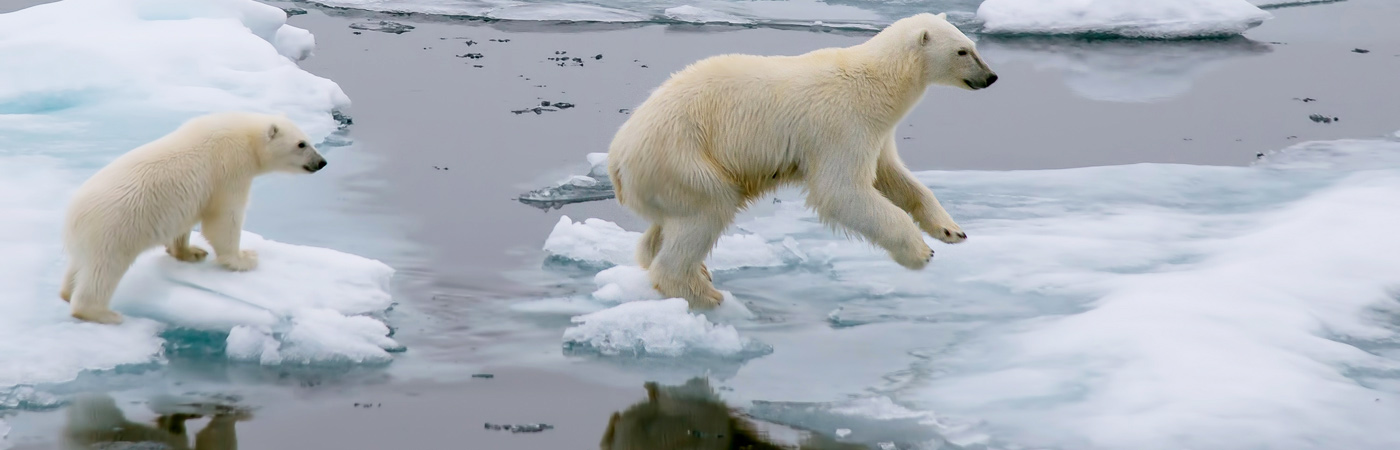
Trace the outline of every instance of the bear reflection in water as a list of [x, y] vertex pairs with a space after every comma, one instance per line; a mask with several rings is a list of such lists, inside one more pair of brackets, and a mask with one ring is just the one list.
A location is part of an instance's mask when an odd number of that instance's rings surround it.
[[704, 378], [695, 378], [680, 386], [660, 386], [655, 383], [645, 383], [647, 399], [611, 416], [600, 444], [602, 450], [866, 450], [866, 446], [836, 442], [815, 433], [794, 433], [804, 435], [798, 443], [778, 443], [760, 428], [761, 423], [742, 416], [722, 402]]
[[195, 435], [194, 447], [190, 446], [185, 424], [186, 420], [199, 419], [202, 415], [183, 413], [163, 413], [151, 425], [129, 421], [110, 395], [102, 394], [85, 394], [77, 398], [67, 409], [67, 420], [62, 441], [64, 450], [112, 449], [213, 450], [233, 450], [238, 448], [235, 427], [236, 422], [250, 419], [251, 415], [246, 411], [220, 405], [216, 407], [208, 424]]

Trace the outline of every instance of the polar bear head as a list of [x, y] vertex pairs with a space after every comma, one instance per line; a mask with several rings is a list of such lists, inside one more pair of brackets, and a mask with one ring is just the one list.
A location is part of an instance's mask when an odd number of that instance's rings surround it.
[[264, 169], [271, 172], [312, 173], [319, 171], [327, 165], [326, 160], [314, 147], [302, 130], [293, 122], [284, 116], [272, 116], [265, 129], [266, 141], [260, 156]]
[[974, 43], [958, 28], [946, 20], [946, 13], [934, 14], [923, 13], [902, 19], [894, 23], [881, 34], [891, 34], [894, 39], [902, 41], [905, 46], [912, 46], [921, 59], [927, 84], [937, 84], [975, 90], [986, 88], [997, 80], [998, 76], [981, 58]]

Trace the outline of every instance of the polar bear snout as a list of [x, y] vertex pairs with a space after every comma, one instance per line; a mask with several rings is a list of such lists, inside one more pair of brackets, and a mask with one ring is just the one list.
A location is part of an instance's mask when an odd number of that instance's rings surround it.
[[310, 162], [309, 162], [301, 167], [308, 173], [315, 173], [323, 168], [328, 165], [327, 161], [320, 157], [316, 157]]
[[998, 80], [998, 75], [994, 73], [991, 73], [981, 80], [965, 79], [964, 82], [970, 89], [977, 90], [987, 88]]

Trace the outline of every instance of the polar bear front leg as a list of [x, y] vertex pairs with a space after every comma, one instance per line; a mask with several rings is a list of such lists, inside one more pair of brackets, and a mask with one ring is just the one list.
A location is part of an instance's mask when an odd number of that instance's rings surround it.
[[180, 261], [193, 263], [203, 261], [207, 255], [207, 251], [198, 247], [189, 245], [189, 238], [191, 233], [187, 231], [166, 245], [166, 250], [169, 255]]
[[258, 260], [256, 252], [251, 250], [242, 250], [240, 246], [242, 226], [248, 193], [244, 191], [216, 199], [211, 203], [202, 216], [201, 232], [213, 248], [216, 255], [216, 261], [222, 266], [231, 271], [249, 271], [257, 268]]
[[894, 204], [911, 215], [922, 231], [937, 239], [946, 243], [961, 243], [968, 237], [946, 211], [930, 189], [918, 181], [899, 157], [892, 137], [886, 140], [877, 163], [877, 172], [874, 187]]
[[923, 240], [919, 229], [909, 215], [874, 188], [874, 171], [869, 169], [868, 161], [827, 161], [807, 174], [808, 203], [824, 222], [850, 230], [888, 251], [893, 259], [904, 267], [915, 270], [922, 269], [933, 256], [933, 252]]

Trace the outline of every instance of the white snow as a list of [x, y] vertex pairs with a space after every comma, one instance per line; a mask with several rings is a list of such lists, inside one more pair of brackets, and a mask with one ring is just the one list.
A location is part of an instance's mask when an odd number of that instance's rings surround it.
[[986, 0], [978, 8], [977, 17], [984, 22], [984, 32], [991, 34], [1101, 34], [1140, 38], [1178, 38], [1237, 35], [1273, 16], [1244, 0], [1161, 0], [1153, 1], [1131, 0]]
[[[58, 298], [58, 281], [65, 263], [58, 232], [68, 196], [86, 177], [123, 152], [165, 134], [189, 117], [207, 112], [237, 109], [288, 114], [315, 140], [322, 140], [338, 127], [330, 112], [350, 103], [336, 83], [303, 71], [293, 61], [310, 55], [315, 38], [303, 30], [285, 25], [285, 12], [253, 0], [65, 0], [0, 15], [0, 62], [27, 70], [0, 71], [0, 187], [0, 217], [4, 217], [0, 243], [0, 311], [0, 409], [23, 403], [39, 407], [60, 401], [49, 390], [85, 372], [164, 362], [162, 333], [172, 324], [223, 332], [240, 325], [281, 331], [280, 326], [305, 322], [336, 323], [294, 308], [327, 308], [344, 317], [386, 308], [388, 267], [350, 255], [259, 240], [252, 234], [244, 244], [262, 250], [262, 270], [241, 274], [212, 271], [208, 264], [180, 266], [157, 253], [142, 258], [123, 281], [115, 307], [129, 313], [126, 323], [116, 326], [82, 323], [68, 317], [69, 305]], [[336, 359], [340, 346], [324, 352], [314, 345], [337, 345], [311, 327], [280, 342]], [[388, 345], [362, 322], [366, 319], [343, 319], [354, 338]]]
[[[552, 256], [590, 266], [608, 267], [618, 265], [635, 263], [635, 248], [641, 236], [640, 232], [627, 231], [614, 223], [599, 219], [591, 218], [575, 223], [567, 216], [562, 216], [544, 244], [544, 250]], [[733, 234], [722, 236], [707, 260], [707, 267], [712, 271], [726, 271], [744, 268], [776, 267], [786, 265], [783, 255], [787, 252], [780, 246], [769, 244], [761, 237], [751, 234]]]
[[[245, 230], [241, 246], [259, 252], [260, 268], [246, 273], [230, 273], [208, 258], [202, 263], [183, 263], [167, 256], [162, 249], [152, 249], [137, 259], [114, 296], [113, 309], [126, 314], [154, 319], [172, 326], [203, 330], [234, 331], [227, 342], [230, 358], [276, 364], [283, 362], [312, 363], [348, 360], [352, 362], [388, 361], [387, 350], [401, 347], [387, 337], [388, 328], [376, 319], [355, 315], [380, 312], [391, 306], [390, 283], [394, 270], [380, 262], [327, 249], [277, 243]], [[263, 335], [264, 341], [257, 346], [280, 344], [279, 352], [252, 351], [249, 335]], [[191, 244], [209, 249], [202, 235], [194, 234]]]
[[69, 129], [82, 137], [127, 127], [145, 131], [137, 142], [158, 136], [192, 114], [231, 109], [286, 113], [314, 137], [324, 137], [338, 126], [327, 112], [350, 104], [337, 84], [304, 71], [284, 55], [308, 55], [315, 40], [306, 31], [285, 25], [285, 14], [280, 9], [250, 0], [216, 0], [197, 2], [166, 0], [67, 0], [0, 15], [0, 58], [13, 67], [47, 68], [43, 70], [15, 70], [0, 72], [0, 110], [6, 116], [0, 123], [0, 142], [35, 142], [33, 125], [41, 125], [40, 133]]
[[690, 312], [687, 302], [682, 299], [632, 301], [604, 310], [572, 318], [576, 325], [565, 330], [562, 338], [566, 345], [581, 346], [604, 355], [626, 355], [672, 357], [691, 355], [733, 357], [756, 349], [760, 344], [741, 338], [733, 325], [718, 325], [708, 320], [704, 315]]

